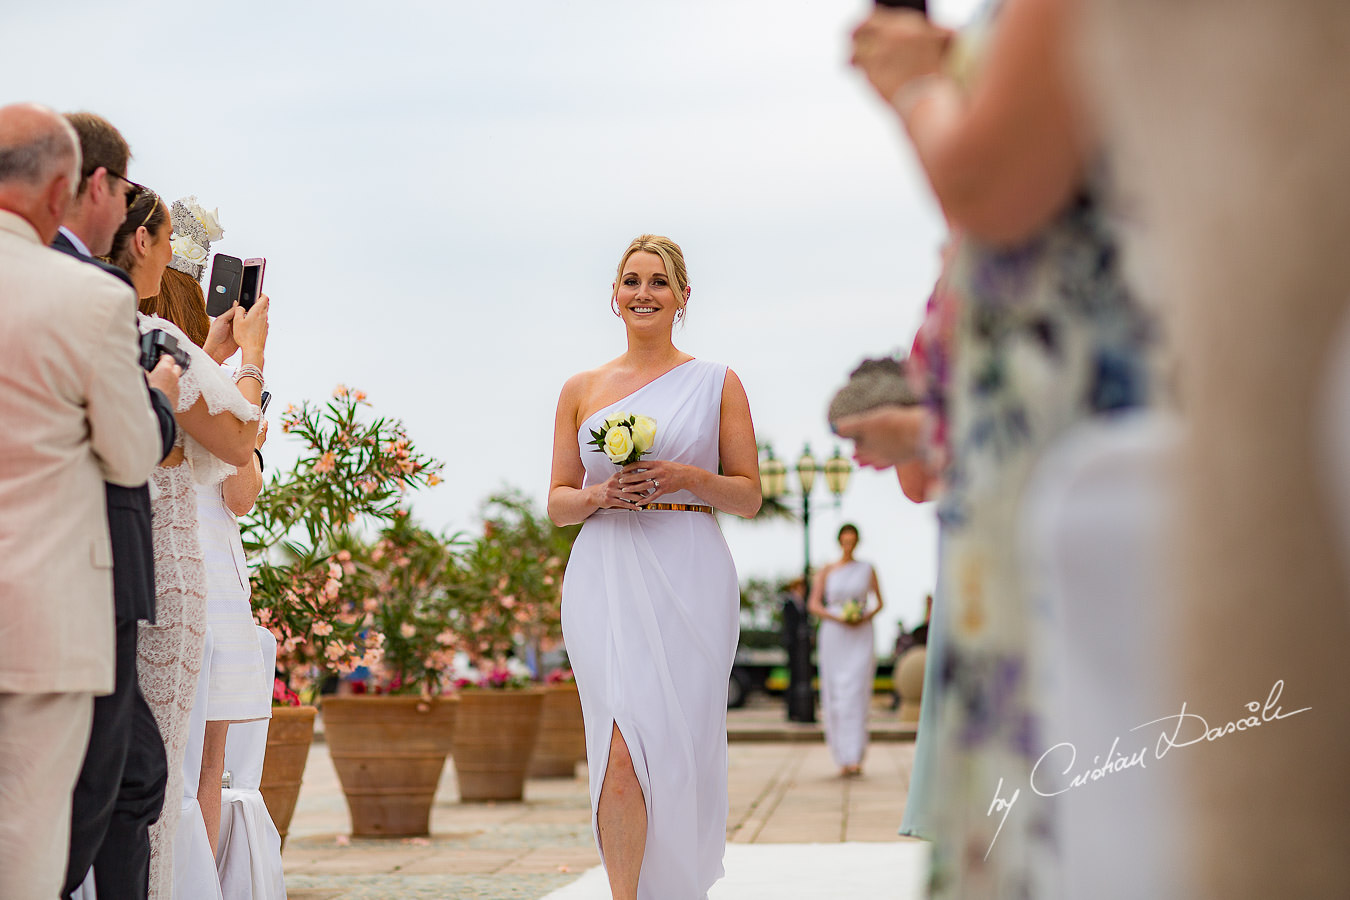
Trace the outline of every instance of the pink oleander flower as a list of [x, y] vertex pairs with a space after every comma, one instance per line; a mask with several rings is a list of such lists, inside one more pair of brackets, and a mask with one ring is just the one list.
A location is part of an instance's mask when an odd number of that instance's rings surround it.
[[500, 602], [501, 606], [507, 609], [512, 609], [516, 604], [516, 599], [514, 595], [508, 595], [501, 598]]
[[339, 384], [335, 389], [332, 396], [336, 399], [339, 399], [347, 397], [349, 393], [349, 389], [343, 384]]
[[447, 629], [439, 633], [436, 637], [436, 641], [440, 644], [447, 647], [455, 645], [457, 638], [453, 632]]
[[313, 624], [311, 631], [317, 636], [326, 636], [332, 633], [333, 629], [332, 625], [325, 621], [318, 621]]
[[323, 595], [328, 599], [335, 599], [339, 594], [341, 587], [341, 581], [330, 577], [325, 584], [323, 590]]
[[399, 631], [403, 638], [410, 639], [416, 635], [417, 629], [412, 623], [405, 622], [400, 625]]
[[323, 474], [331, 471], [335, 468], [336, 462], [336, 457], [333, 451], [326, 451], [314, 465], [313, 471], [318, 474]]
[[435, 486], [442, 482], [442, 480], [438, 475], [433, 473], [428, 477], [427, 482], [427, 486]]
[[371, 613], [378, 611], [380, 604], [379, 597], [368, 597], [363, 602], [363, 608], [366, 612]]
[[344, 656], [344, 648], [339, 644], [335, 643], [329, 645], [325, 650], [325, 656], [331, 661], [336, 661]]
[[280, 677], [274, 679], [273, 703], [292, 706], [300, 706], [301, 704], [298, 695], [290, 689]]

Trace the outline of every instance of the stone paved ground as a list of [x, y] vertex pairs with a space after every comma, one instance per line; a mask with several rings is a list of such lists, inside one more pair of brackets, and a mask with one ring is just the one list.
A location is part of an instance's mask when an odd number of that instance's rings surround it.
[[[325, 743], [314, 743], [283, 858], [290, 900], [356, 900], [362, 898], [436, 898], [440, 900], [535, 900], [571, 882], [599, 862], [591, 834], [585, 765], [579, 765], [575, 778], [530, 780], [522, 803], [458, 804], [452, 760], [447, 762], [432, 815], [432, 837], [424, 839], [352, 839], [347, 809]], [[798, 739], [731, 743], [730, 750], [728, 839], [740, 843], [816, 843], [846, 841], [895, 841], [913, 762], [914, 744], [895, 740], [872, 743], [862, 779], [841, 780], [824, 744]], [[756, 724], [773, 719], [761, 708], [736, 715], [757, 717]], [[888, 722], [891, 714], [879, 707], [875, 716]]]

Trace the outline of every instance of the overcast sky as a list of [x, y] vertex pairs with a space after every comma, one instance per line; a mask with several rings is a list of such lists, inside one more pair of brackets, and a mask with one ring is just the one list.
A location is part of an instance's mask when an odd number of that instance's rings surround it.
[[[338, 382], [366, 390], [379, 413], [401, 417], [424, 450], [446, 462], [445, 483], [416, 498], [415, 515], [431, 528], [473, 527], [481, 498], [508, 484], [545, 501], [557, 393], [566, 377], [621, 354], [624, 331], [607, 306], [618, 255], [639, 232], [669, 234], [685, 251], [694, 292], [678, 347], [730, 365], [746, 384], [759, 437], [794, 458], [808, 441], [819, 458], [835, 448], [823, 418], [827, 402], [860, 358], [908, 347], [936, 272], [942, 222], [896, 124], [848, 64], [848, 32], [871, 6], [855, 0], [728, 0], [471, 3], [453, 1], [120, 3], [69, 0], [4, 8], [0, 78], [11, 97], [100, 113], [118, 125], [133, 147], [132, 177], [171, 199], [191, 193], [219, 211], [227, 235], [213, 250], [268, 259], [265, 290], [273, 297], [267, 373], [276, 404], [326, 398]], [[875, 561], [889, 609], [878, 620], [878, 646], [889, 647], [897, 617], [915, 626], [935, 571], [933, 510], [904, 502], [891, 473], [859, 472], [836, 512], [822, 483], [816, 487], [811, 556], [818, 565], [832, 558], [838, 524], [853, 520], [864, 534], [859, 556]], [[741, 577], [775, 577], [801, 569], [801, 524], [753, 525], [722, 517]], [[937, 18], [959, 24], [976, 0], [934, 3]], [[268, 447], [269, 466], [295, 457], [277, 429]]]

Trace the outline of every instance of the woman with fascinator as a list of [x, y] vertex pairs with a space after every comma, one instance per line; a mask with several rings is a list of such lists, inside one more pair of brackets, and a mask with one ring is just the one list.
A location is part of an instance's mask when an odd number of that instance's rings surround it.
[[[271, 673], [266, 670], [251, 609], [249, 579], [237, 519], [251, 509], [263, 484], [261, 449], [268, 433], [265, 418], [260, 423], [249, 463], [217, 483], [196, 482], [199, 535], [206, 573], [207, 598], [206, 609], [212, 647], [206, 679], [205, 711], [194, 718], [204, 720], [203, 758], [185, 761], [185, 781], [197, 784], [196, 794], [213, 856], [217, 848], [221, 806], [221, 787], [228, 725], [271, 717]], [[214, 211], [206, 211], [193, 195], [174, 202], [171, 209], [173, 257], [163, 274], [159, 294], [141, 301], [141, 312], [172, 321], [219, 366], [241, 349], [234, 337], [235, 316], [244, 314], [238, 305], [213, 320], [208, 316], [200, 280], [213, 242], [225, 236]], [[228, 367], [222, 370], [244, 391], [259, 384], [247, 364], [237, 371]]]
[[726, 715], [728, 682], [738, 636], [739, 596], [736, 569], [713, 514], [715, 509], [746, 517], [755, 515], [761, 503], [756, 444], [747, 397], [734, 371], [680, 351], [672, 342], [673, 325], [683, 319], [691, 295], [682, 250], [668, 238], [643, 234], [622, 255], [609, 304], [623, 326], [628, 349], [611, 361], [566, 381], [556, 413], [549, 514], [557, 525], [584, 523], [571, 554], [563, 583], [562, 620], [565, 643], [581, 696], [588, 750], [593, 829], [615, 900], [703, 899], [722, 873], [728, 805]]
[[[152, 473], [152, 532], [157, 613], [154, 623], [141, 622], [137, 643], [138, 681], [155, 717], [166, 751], [168, 774], [163, 811], [150, 830], [151, 848], [149, 898], [169, 898], [175, 893], [173, 853], [183, 797], [183, 764], [204, 649], [207, 624], [207, 573], [198, 528], [198, 485], [217, 485], [237, 469], [252, 466], [260, 416], [258, 401], [262, 385], [263, 350], [268, 328], [265, 298], [247, 314], [235, 314], [230, 323], [230, 337], [244, 352], [245, 371], [252, 375], [237, 387], [182, 329], [163, 317], [141, 314], [138, 321], [142, 335], [158, 329], [175, 338], [191, 362], [183, 371], [176, 414], [178, 433], [175, 450]], [[113, 241], [110, 260], [128, 273], [141, 301], [158, 296], [165, 269], [173, 257], [170, 212], [157, 194], [147, 189], [136, 197]]]

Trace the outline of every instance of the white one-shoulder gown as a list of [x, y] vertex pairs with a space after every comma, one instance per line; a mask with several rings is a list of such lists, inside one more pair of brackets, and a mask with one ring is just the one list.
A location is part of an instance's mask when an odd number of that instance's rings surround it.
[[[733, 561], [715, 517], [703, 512], [658, 510], [598, 510], [587, 519], [575, 543], [566, 572], [562, 594], [562, 623], [566, 647], [580, 692], [586, 729], [593, 826], [600, 841], [595, 817], [614, 724], [627, 742], [647, 808], [648, 830], [639, 884], [639, 900], [701, 900], [721, 874], [728, 811], [726, 712], [728, 681], [738, 638], [738, 581]], [[618, 470], [605, 455], [585, 446], [592, 429], [614, 410], [653, 417], [658, 429], [649, 459], [674, 460], [717, 472], [722, 390], [727, 367], [692, 359], [619, 401], [591, 415], [579, 434], [587, 485], [607, 480]], [[684, 490], [663, 496], [660, 502], [706, 504], [703, 500]]]

